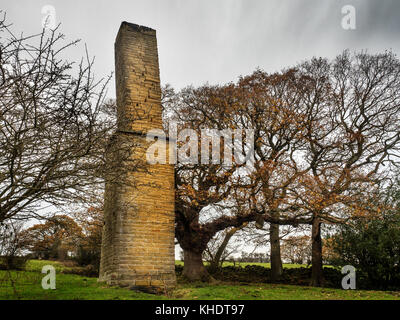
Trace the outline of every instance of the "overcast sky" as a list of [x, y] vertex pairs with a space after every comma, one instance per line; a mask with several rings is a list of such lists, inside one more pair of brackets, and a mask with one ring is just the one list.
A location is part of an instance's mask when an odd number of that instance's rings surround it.
[[[14, 23], [13, 30], [18, 33], [33, 34], [41, 31], [43, 18], [42, 9], [46, 4], [55, 7], [57, 23], [61, 23], [61, 32], [65, 34], [69, 40], [82, 39], [82, 45], [69, 50], [68, 58], [78, 60], [84, 53], [83, 43], [87, 44], [90, 54], [96, 56], [95, 71], [98, 76], [106, 76], [114, 70], [114, 60], [113, 43], [122, 20], [150, 27], [157, 30], [161, 80], [163, 84], [170, 83], [176, 88], [181, 88], [187, 85], [200, 85], [206, 82], [213, 84], [235, 81], [241, 75], [249, 74], [257, 67], [273, 72], [292, 65], [314, 56], [333, 57], [346, 48], [353, 50], [368, 49], [371, 53], [392, 49], [397, 55], [400, 51], [400, 0], [139, 0], [57, 0], [1, 0], [0, 9], [7, 12], [7, 21]], [[342, 28], [342, 8], [346, 5], [352, 5], [356, 10], [356, 30], [346, 30]], [[115, 97], [113, 80], [110, 85], [109, 96]]]
[[[42, 25], [42, 6], [51, 5], [55, 8], [57, 22], [61, 22], [61, 30], [70, 40], [78, 38], [88, 45], [90, 54], [96, 56], [96, 75], [101, 76], [109, 74], [114, 68], [113, 45], [120, 23], [126, 21], [147, 26], [157, 30], [161, 80], [163, 84], [169, 83], [178, 89], [190, 84], [198, 85], [208, 82], [212, 84], [234, 81], [241, 75], [249, 74], [257, 67], [272, 72], [314, 56], [333, 57], [346, 48], [354, 50], [365, 49], [374, 52], [390, 49], [397, 53], [400, 51], [400, 1], [396, 0], [203, 0], [106, 0], [63, 1], [47, 0], [1, 0], [0, 9], [7, 11], [8, 22], [13, 22], [15, 31], [29, 33], [40, 32]], [[342, 8], [346, 5], [353, 5], [356, 10], [356, 30], [346, 30], [342, 28]], [[83, 55], [83, 46], [69, 50], [71, 59], [75, 59]], [[115, 96], [113, 81], [109, 93], [110, 97]]]

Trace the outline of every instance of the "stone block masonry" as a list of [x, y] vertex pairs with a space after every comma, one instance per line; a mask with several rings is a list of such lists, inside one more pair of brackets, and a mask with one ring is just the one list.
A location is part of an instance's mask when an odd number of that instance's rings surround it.
[[161, 96], [156, 31], [149, 28], [129, 23], [122, 22], [115, 43], [115, 69], [117, 101], [117, 117], [118, 129], [108, 147], [108, 156], [122, 170], [117, 173], [117, 179], [106, 179], [105, 201], [104, 206], [105, 222], [103, 233], [100, 272], [99, 281], [103, 281], [111, 285], [152, 287], [163, 290], [175, 287], [174, 230], [175, 199], [174, 182], [174, 166], [167, 164], [148, 165], [134, 170], [123, 170], [127, 161], [118, 155], [122, 145], [131, 149], [131, 160], [146, 163], [145, 153], [151, 142], [146, 142], [146, 135], [149, 129], [162, 129]]

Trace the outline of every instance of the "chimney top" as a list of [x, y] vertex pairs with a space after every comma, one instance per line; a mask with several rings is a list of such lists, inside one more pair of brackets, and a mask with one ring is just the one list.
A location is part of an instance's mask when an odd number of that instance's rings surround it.
[[140, 32], [145, 31], [155, 31], [154, 29], [144, 26], [143, 26], [136, 24], [131, 23], [124, 21], [121, 24], [121, 29], [123, 26], [127, 26], [129, 29]]

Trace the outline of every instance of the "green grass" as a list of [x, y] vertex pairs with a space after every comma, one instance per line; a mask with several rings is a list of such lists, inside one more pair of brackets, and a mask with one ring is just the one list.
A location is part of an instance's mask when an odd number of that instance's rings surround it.
[[55, 269], [57, 273], [62, 271], [66, 269], [69, 269], [60, 262], [56, 261], [44, 260], [29, 260], [26, 265], [26, 271], [41, 272], [43, 266], [48, 265], [52, 265]]
[[44, 300], [126, 300], [158, 299], [167, 298], [162, 296], [155, 296], [148, 294], [135, 292], [127, 289], [107, 287], [98, 283], [96, 278], [89, 278], [76, 275], [58, 273], [56, 276], [56, 290], [44, 290], [41, 286], [41, 279], [45, 275], [37, 272], [17, 271], [10, 272], [16, 284], [16, 292], [14, 292], [9, 280], [4, 281], [7, 272], [0, 271], [0, 300], [13, 299]]
[[[89, 278], [71, 274], [64, 274], [60, 272], [66, 268], [61, 263], [50, 261], [33, 261], [28, 262], [27, 271], [13, 271], [9, 273], [5, 271], [0, 271], [0, 299], [39, 299], [44, 300], [49, 299], [54, 300], [58, 299], [79, 300], [89, 299], [94, 300], [132, 300], [155, 299], [198, 299], [215, 300], [226, 299], [261, 300], [265, 299], [278, 300], [323, 300], [327, 299], [344, 300], [366, 300], [370, 299], [377, 300], [400, 299], [400, 292], [365, 291], [361, 290], [346, 290], [275, 284], [261, 284], [227, 283], [217, 282], [212, 284], [196, 283], [179, 283], [176, 289], [167, 296], [158, 296], [137, 292], [127, 289], [106, 286], [97, 282], [97, 278]], [[42, 266], [47, 264], [53, 264], [57, 270], [55, 290], [44, 290], [41, 286], [41, 281], [44, 274], [40, 273]], [[9, 275], [15, 283], [15, 291], [11, 285]]]
[[328, 288], [319, 288], [289, 285], [267, 284], [228, 284], [206, 285], [202, 284], [196, 285], [191, 284], [183, 285], [174, 291], [174, 296], [181, 299], [229, 300], [235, 299], [240, 300], [400, 300], [400, 292], [365, 291], [332, 289]]

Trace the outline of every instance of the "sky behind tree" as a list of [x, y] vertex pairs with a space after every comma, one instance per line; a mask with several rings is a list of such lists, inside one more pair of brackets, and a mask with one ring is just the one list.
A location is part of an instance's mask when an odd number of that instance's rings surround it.
[[[161, 84], [169, 83], [176, 88], [181, 88], [187, 85], [200, 85], [206, 82], [214, 84], [236, 81], [239, 76], [249, 74], [258, 67], [271, 73], [315, 56], [332, 58], [345, 49], [356, 50], [366, 49], [372, 53], [391, 49], [397, 54], [400, 50], [400, 1], [394, 0], [243, 0], [141, 0], [87, 0], [83, 1], [39, 0], [3, 0], [0, 9], [6, 11], [8, 21], [14, 23], [13, 30], [18, 33], [22, 31], [26, 34], [40, 32], [44, 15], [41, 9], [46, 5], [52, 5], [55, 10], [57, 23], [61, 23], [60, 31], [67, 35], [67, 40], [82, 39], [81, 43], [76, 50], [70, 50], [70, 59], [79, 59], [84, 53], [84, 42], [88, 46], [89, 54], [96, 57], [95, 69], [98, 76], [109, 75], [114, 69], [113, 43], [121, 22], [126, 21], [150, 27], [157, 30], [160, 65]], [[356, 30], [346, 30], [342, 28], [342, 7], [350, 4], [356, 9]], [[112, 80], [109, 92], [110, 98], [115, 96], [114, 81]]]
[[[161, 83], [168, 83], [178, 89], [188, 85], [215, 84], [236, 81], [240, 75], [250, 74], [258, 67], [268, 72], [278, 71], [315, 56], [333, 58], [345, 49], [356, 50], [368, 50], [371, 54], [390, 49], [397, 54], [400, 52], [400, 1], [396, 0], [196, 0], [83, 0], [2, 0], [0, 10], [7, 12], [7, 21], [13, 23], [12, 30], [17, 34], [22, 32], [27, 35], [41, 32], [45, 15], [42, 11], [47, 4], [55, 8], [56, 23], [61, 23], [60, 31], [66, 35], [68, 40], [82, 39], [76, 49], [69, 49], [69, 60], [78, 61], [84, 54], [84, 44], [88, 46], [89, 54], [96, 57], [95, 72], [98, 77], [108, 76], [114, 69], [114, 41], [121, 22], [125, 21], [150, 27], [157, 30]], [[342, 8], [347, 5], [354, 6], [356, 15], [356, 30], [347, 30], [342, 27]], [[113, 78], [108, 93], [108, 97], [115, 97], [115, 87]]]

